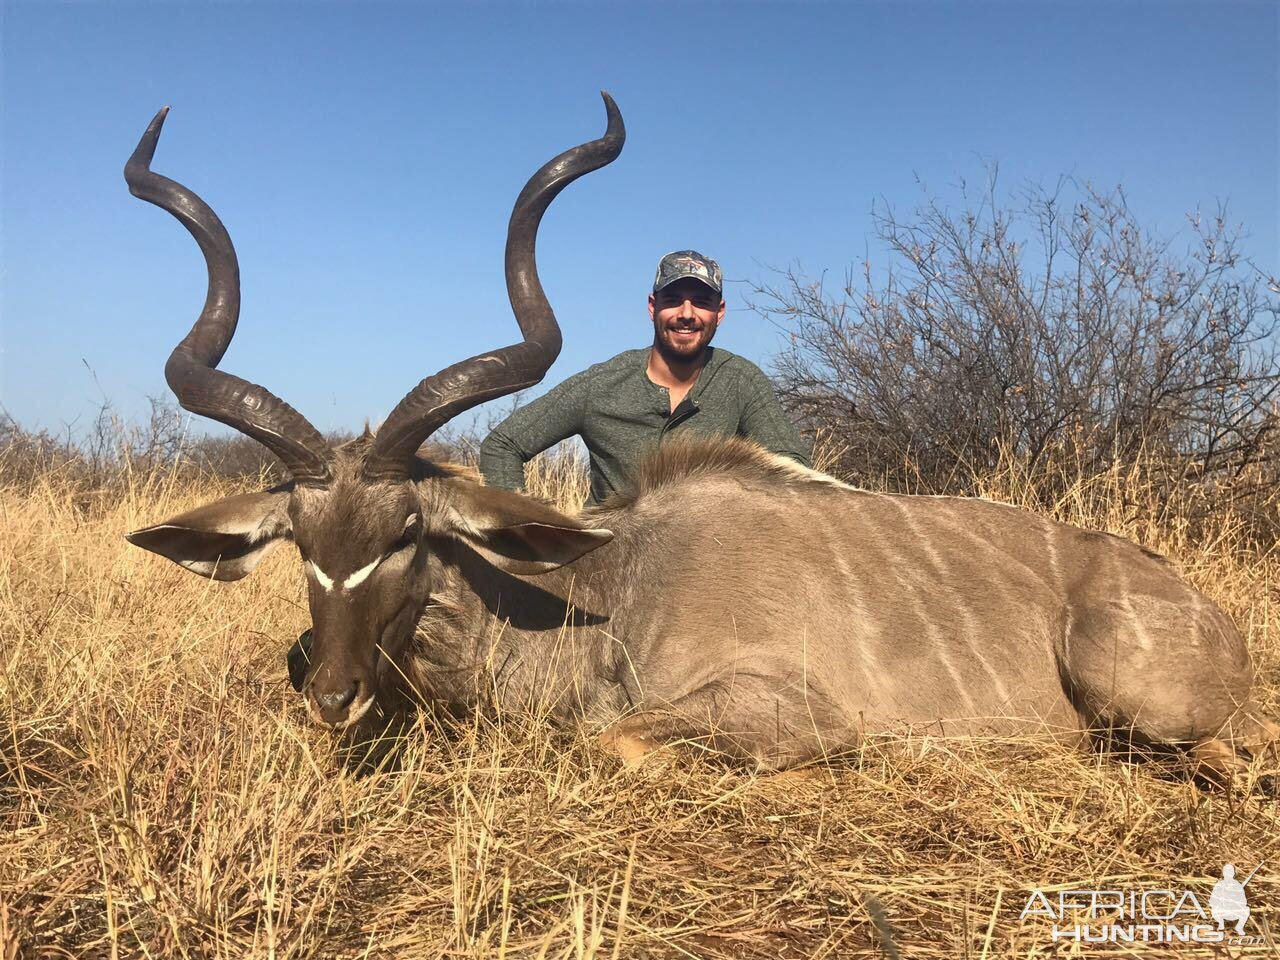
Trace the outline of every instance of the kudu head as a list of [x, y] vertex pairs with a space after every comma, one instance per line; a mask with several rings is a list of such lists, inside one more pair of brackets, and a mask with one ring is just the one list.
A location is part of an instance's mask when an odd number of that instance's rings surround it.
[[605, 136], [568, 150], [541, 167], [520, 192], [509, 223], [505, 261], [508, 292], [523, 341], [461, 362], [424, 379], [401, 400], [378, 431], [334, 450], [299, 412], [264, 388], [216, 368], [234, 335], [239, 313], [239, 268], [230, 237], [215, 214], [193, 191], [149, 169], [168, 108], [156, 114], [124, 169], [131, 193], [172, 213], [194, 237], [206, 257], [209, 280], [205, 305], [193, 328], [172, 352], [165, 369], [167, 381], [184, 409], [222, 422], [262, 443], [282, 461], [292, 479], [269, 491], [226, 498], [127, 535], [128, 540], [209, 578], [235, 581], [251, 572], [268, 548], [286, 539], [295, 542], [304, 562], [314, 634], [310, 665], [303, 688], [313, 715], [333, 728], [360, 720], [389, 679], [431, 591], [430, 553], [449, 540], [462, 542], [505, 572], [528, 575], [556, 569], [611, 539], [608, 531], [588, 529], [538, 501], [460, 478], [416, 456], [422, 442], [453, 417], [481, 403], [539, 383], [558, 354], [562, 336], [535, 269], [536, 232], [545, 210], [566, 184], [616, 159], [626, 139], [622, 119], [613, 99], [603, 93], [608, 120]]

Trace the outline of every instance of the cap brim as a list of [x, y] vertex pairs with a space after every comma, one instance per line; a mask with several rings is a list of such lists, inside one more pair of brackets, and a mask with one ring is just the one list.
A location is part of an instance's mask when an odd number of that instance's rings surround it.
[[722, 295], [722, 289], [718, 288], [707, 281], [705, 277], [695, 272], [688, 272], [674, 275], [668, 278], [659, 285], [655, 285], [653, 289], [655, 293], [680, 280], [685, 279], [695, 279], [718, 295]]

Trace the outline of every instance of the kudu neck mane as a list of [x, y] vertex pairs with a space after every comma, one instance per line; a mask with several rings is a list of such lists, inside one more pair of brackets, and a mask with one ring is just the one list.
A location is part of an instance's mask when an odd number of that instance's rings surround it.
[[612, 528], [611, 521], [647, 498], [669, 487], [721, 477], [747, 484], [775, 488], [815, 482], [829, 479], [780, 456], [767, 452], [752, 442], [734, 437], [692, 436], [666, 441], [639, 464], [632, 491], [617, 494], [585, 514], [600, 526]]

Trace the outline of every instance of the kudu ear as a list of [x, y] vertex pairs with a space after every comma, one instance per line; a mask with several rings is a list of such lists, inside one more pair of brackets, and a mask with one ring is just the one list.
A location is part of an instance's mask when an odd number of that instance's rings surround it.
[[442, 524], [446, 528], [435, 532], [460, 539], [501, 571], [526, 576], [549, 572], [574, 561], [614, 538], [611, 530], [587, 528], [577, 521], [540, 502], [510, 491], [486, 487], [464, 480], [439, 481], [445, 492]]
[[165, 522], [125, 534], [128, 542], [163, 556], [200, 575], [223, 581], [238, 580], [251, 572], [270, 548], [292, 535], [287, 509], [291, 484], [267, 491], [228, 497], [176, 516]]

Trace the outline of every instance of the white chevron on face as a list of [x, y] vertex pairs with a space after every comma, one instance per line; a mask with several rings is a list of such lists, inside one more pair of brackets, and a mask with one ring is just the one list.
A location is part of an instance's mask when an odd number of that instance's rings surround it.
[[319, 584], [327, 591], [331, 591], [334, 586], [334, 581], [319, 568], [314, 562], [308, 561], [308, 566]]
[[314, 562], [309, 561], [310, 568], [317, 581], [327, 593], [336, 590], [349, 590], [353, 589], [365, 580], [382, 561], [385, 557], [379, 557], [368, 564], [354, 572], [342, 581], [336, 581], [319, 568]]
[[367, 565], [352, 573], [338, 589], [353, 589], [365, 580], [382, 561], [385, 557], [378, 557]]

